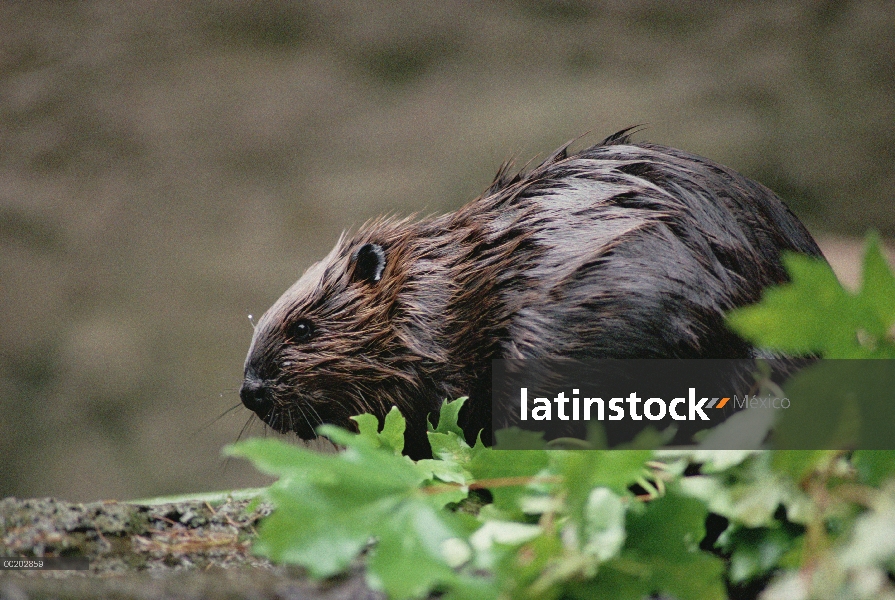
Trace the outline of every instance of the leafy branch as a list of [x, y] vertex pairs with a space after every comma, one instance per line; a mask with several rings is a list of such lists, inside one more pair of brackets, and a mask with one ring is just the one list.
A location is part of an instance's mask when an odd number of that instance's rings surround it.
[[[396, 408], [381, 423], [372, 415], [357, 416], [357, 434], [327, 425], [319, 431], [346, 449], [339, 454], [323, 455], [275, 440], [249, 440], [228, 448], [231, 454], [251, 459], [260, 470], [280, 477], [266, 492], [276, 509], [261, 525], [255, 551], [278, 562], [302, 565], [313, 577], [332, 577], [364, 559], [368, 585], [396, 599], [424, 597], [436, 591], [447, 598], [606, 598], [639, 600], [656, 592], [683, 600], [761, 597], [767, 600], [895, 598], [895, 451], [683, 451], [639, 449], [605, 451], [547, 450], [495, 451], [479, 443], [468, 445], [456, 420], [464, 399], [444, 403], [437, 426], [428, 432], [434, 458], [415, 462], [402, 455], [405, 421]], [[730, 326], [759, 346], [788, 353], [819, 353], [832, 358], [895, 358], [895, 279], [883, 259], [876, 237], [868, 238], [862, 287], [854, 294], [843, 289], [825, 263], [794, 255], [786, 259], [792, 283], [769, 290], [760, 304], [732, 312]], [[710, 513], [718, 531], [708, 538], [706, 524]]]

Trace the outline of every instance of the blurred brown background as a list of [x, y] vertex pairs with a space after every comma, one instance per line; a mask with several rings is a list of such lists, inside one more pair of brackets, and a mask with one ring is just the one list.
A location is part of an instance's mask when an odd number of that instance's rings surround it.
[[887, 236], [895, 235], [895, 5], [891, 2], [704, 2], [438, 1], [135, 1], [0, 2], [0, 495], [54, 495], [71, 500], [124, 498], [252, 485], [263, 482], [239, 461], [225, 466], [219, 448], [236, 439], [249, 414], [241, 408], [211, 422], [235, 404], [251, 330], [247, 314], [260, 315], [344, 229], [382, 212], [448, 212], [477, 195], [506, 158], [523, 162], [585, 132], [589, 143], [628, 125], [648, 123], [639, 138], [677, 146], [725, 163], [773, 187], [847, 265], [856, 251], [849, 237], [874, 227]]

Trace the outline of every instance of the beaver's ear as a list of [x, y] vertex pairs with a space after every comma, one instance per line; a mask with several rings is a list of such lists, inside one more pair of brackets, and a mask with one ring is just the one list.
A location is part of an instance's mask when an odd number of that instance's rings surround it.
[[382, 247], [377, 244], [367, 243], [354, 252], [352, 256], [353, 270], [351, 277], [352, 281], [362, 281], [368, 283], [374, 283], [380, 280], [386, 264], [386, 256]]

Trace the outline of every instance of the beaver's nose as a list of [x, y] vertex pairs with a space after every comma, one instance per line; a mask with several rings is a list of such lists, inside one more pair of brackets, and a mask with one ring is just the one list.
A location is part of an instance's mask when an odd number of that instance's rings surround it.
[[261, 380], [256, 378], [247, 376], [242, 385], [240, 391], [240, 397], [244, 405], [259, 416], [263, 418], [270, 412], [273, 407], [273, 402], [267, 389]]

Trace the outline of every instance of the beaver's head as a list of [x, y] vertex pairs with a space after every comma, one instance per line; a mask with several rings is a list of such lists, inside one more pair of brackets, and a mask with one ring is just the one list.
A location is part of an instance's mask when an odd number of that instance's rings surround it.
[[[302, 439], [313, 439], [318, 425], [326, 422], [353, 429], [350, 417], [364, 412], [384, 416], [394, 404], [404, 411], [406, 403], [420, 385], [417, 364], [421, 355], [409, 347], [405, 328], [400, 325], [407, 317], [403, 301], [408, 271], [400, 266], [407, 259], [406, 248], [396, 231], [381, 225], [348, 239], [344, 235], [326, 258], [312, 266], [261, 318], [257, 324], [245, 364], [244, 379], [240, 392], [242, 403], [278, 432], [295, 431]], [[371, 236], [377, 231], [387, 234], [381, 240]]]

